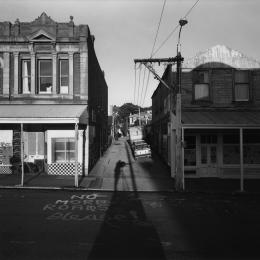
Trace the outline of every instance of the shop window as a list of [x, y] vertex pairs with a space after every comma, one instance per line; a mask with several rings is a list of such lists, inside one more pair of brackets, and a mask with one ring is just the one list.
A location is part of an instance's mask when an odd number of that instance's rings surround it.
[[260, 134], [258, 133], [251, 133], [247, 132], [249, 133], [244, 133], [244, 152], [243, 150], [244, 156], [244, 163], [247, 164], [260, 164]]
[[194, 97], [195, 101], [207, 101], [210, 99], [209, 86], [209, 72], [207, 71], [197, 71], [195, 72], [194, 83]]
[[56, 138], [54, 139], [53, 140], [53, 162], [57, 163], [62, 162], [71, 162], [75, 161], [75, 142], [73, 138]]
[[31, 61], [29, 60], [22, 60], [22, 93], [25, 94], [29, 94], [31, 91]]
[[[243, 156], [244, 164], [260, 164], [260, 134], [256, 133], [244, 133], [243, 138]], [[235, 134], [231, 135], [232, 134], [228, 135], [224, 135], [223, 138], [223, 164], [235, 164], [239, 165], [240, 163], [240, 147], [239, 134]]]
[[47, 94], [52, 93], [52, 60], [39, 60], [38, 63], [38, 93], [41, 94]]
[[184, 139], [184, 165], [187, 166], [195, 166], [196, 164], [196, 136], [185, 136]]
[[0, 165], [10, 165], [11, 163], [11, 159], [13, 156], [13, 131], [11, 130], [0, 130]]
[[235, 71], [235, 101], [248, 101], [249, 99], [249, 80], [248, 71], [245, 71], [241, 70], [239, 71]]
[[69, 92], [69, 61], [66, 59], [62, 60], [60, 60], [60, 72], [59, 70], [60, 76], [60, 94], [68, 94]]
[[217, 135], [201, 135], [201, 143], [204, 144], [217, 144]]
[[238, 133], [235, 133], [231, 134], [227, 134], [223, 135], [223, 164], [227, 165], [232, 164], [240, 164], [240, 154], [239, 135]]

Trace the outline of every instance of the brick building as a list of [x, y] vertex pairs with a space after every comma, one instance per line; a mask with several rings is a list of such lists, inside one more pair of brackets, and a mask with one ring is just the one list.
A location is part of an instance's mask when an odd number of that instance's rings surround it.
[[[40, 17], [31, 22], [21, 22], [17, 19], [14, 24], [7, 22], [0, 22], [0, 128], [1, 142], [12, 143], [13, 151], [11, 162], [40, 163], [48, 174], [63, 174], [67, 175], [86, 174], [104, 150], [107, 142], [107, 105], [108, 91], [106, 82], [95, 53], [94, 46], [94, 38], [87, 25], [75, 25], [71, 16], [68, 22], [60, 23], [53, 20], [43, 12]], [[0, 164], [0, 173], [11, 173], [9, 164]]]
[[[224, 46], [217, 45], [184, 62], [182, 74], [182, 95], [181, 122], [183, 146], [182, 147], [184, 172], [185, 177], [195, 178], [200, 177], [240, 178], [241, 172], [245, 178], [259, 178], [260, 158], [260, 63]], [[152, 103], [153, 117], [152, 121], [153, 129], [153, 147], [164, 159], [170, 166], [170, 153], [176, 154], [176, 147], [170, 147], [170, 102], [175, 107], [175, 99], [171, 97], [168, 89], [160, 83], [152, 96]], [[163, 79], [170, 84], [175, 84], [176, 74], [169, 65], [164, 72]], [[173, 132], [176, 127], [174, 109], [173, 118]], [[174, 175], [177, 171], [173, 169]]]

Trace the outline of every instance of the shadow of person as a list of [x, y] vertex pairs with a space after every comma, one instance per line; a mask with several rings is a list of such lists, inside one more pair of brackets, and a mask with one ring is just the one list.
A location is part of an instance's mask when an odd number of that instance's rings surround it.
[[120, 178], [122, 174], [122, 168], [127, 164], [123, 161], [119, 160], [120, 161], [117, 161], [114, 172], [114, 190], [116, 193], [117, 189], [117, 186]]
[[127, 163], [130, 172], [129, 178], [132, 179], [132, 191], [117, 191], [118, 187], [117, 187], [119, 179], [124, 177], [123, 168], [126, 164], [126, 163], [121, 160], [117, 161], [114, 171], [115, 183], [114, 181], [115, 187], [114, 191], [111, 195], [109, 206], [103, 217], [103, 221], [87, 259], [92, 260], [165, 260], [166, 258], [159, 236], [153, 222], [148, 219], [143, 205], [143, 201], [138, 192], [135, 178], [134, 169], [131, 162], [130, 149], [126, 143], [125, 147], [127, 155]]

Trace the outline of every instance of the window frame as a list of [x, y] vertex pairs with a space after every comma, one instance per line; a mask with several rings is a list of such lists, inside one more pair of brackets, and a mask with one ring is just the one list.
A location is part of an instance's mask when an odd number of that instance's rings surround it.
[[[59, 91], [60, 89], [59, 93], [63, 95], [68, 95], [69, 93], [69, 59], [65, 58], [61, 58], [60, 60], [59, 58]], [[62, 75], [61, 63], [63, 62], [66, 61], [68, 66], [68, 74], [64, 75], [66, 74]], [[66, 85], [62, 86], [62, 78], [67, 78], [68, 84], [65, 86]], [[62, 93], [61, 89], [63, 88], [61, 87], [67, 87], [67, 93]]]
[[[249, 70], [234, 70], [233, 75], [233, 79], [234, 85], [233, 89], [234, 93], [233, 96], [234, 94], [234, 101], [237, 102], [246, 102], [250, 101], [250, 77]], [[240, 86], [243, 85], [247, 85], [247, 93], [248, 97], [246, 98], [237, 98], [237, 92], [236, 87], [240, 85]], [[247, 80], [244, 82], [237, 82], [236, 79], [236, 73], [241, 72], [241, 71], [246, 73], [247, 75]]]
[[[53, 94], [53, 67], [52, 69], [53, 65], [53, 60], [50, 58], [46, 59], [42, 58], [39, 58], [37, 61], [37, 70], [38, 70], [37, 74], [38, 90], [38, 94]], [[40, 75], [41, 71], [41, 65], [39, 65], [43, 62], [50, 62], [51, 66], [51, 75], [49, 76], [45, 76], [47, 75], [42, 76]], [[51, 87], [51, 91], [49, 92], [45, 91], [41, 91], [40, 86], [41, 88], [41, 78], [51, 78], [51, 83], [52, 83]]]
[[[24, 59], [21, 59], [21, 86], [20, 90], [22, 94], [31, 94], [31, 64], [32, 66], [31, 61], [31, 59], [26, 58], [22, 58]], [[27, 76], [24, 76], [24, 66], [25, 62], [29, 62], [30, 64], [30, 70]], [[24, 92], [24, 79], [27, 78], [28, 80], [28, 90], [29, 90], [28, 92]]]
[[[200, 69], [198, 70], [194, 70], [193, 73], [193, 101], [196, 102], [209, 102], [211, 101], [210, 84], [210, 79], [211, 75], [210, 70], [206, 69]], [[208, 96], [206, 97], [197, 99], [196, 96], [196, 86], [200, 86], [198, 85], [203, 85], [207, 86], [208, 90]], [[208, 81], [205, 81], [204, 78], [202, 82], [199, 77], [199, 73], [200, 75], [202, 73], [207, 73], [208, 75]]]
[[[76, 150], [75, 143], [75, 139], [71, 137], [59, 137], [57, 138], [52, 138], [53, 145], [53, 149], [52, 153], [53, 155], [52, 162], [55, 163], [74, 163], [75, 161], [75, 148]], [[62, 153], [64, 153], [65, 157], [64, 160], [57, 160], [56, 157], [57, 157], [56, 154], [57, 152]], [[56, 150], [55, 146], [57, 142], [62, 143], [64, 143], [64, 149], [58, 149]], [[67, 149], [68, 147], [68, 143], [70, 143], [70, 142], [74, 143], [74, 149]], [[74, 158], [72, 159], [68, 158], [68, 153], [74, 153]]]

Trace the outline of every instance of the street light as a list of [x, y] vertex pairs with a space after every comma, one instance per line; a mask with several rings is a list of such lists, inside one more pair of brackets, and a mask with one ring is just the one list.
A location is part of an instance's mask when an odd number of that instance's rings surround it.
[[184, 157], [183, 150], [183, 146], [184, 138], [182, 129], [181, 118], [181, 82], [182, 64], [183, 58], [179, 49], [180, 43], [180, 39], [182, 27], [188, 23], [187, 19], [182, 19], [178, 21], [180, 26], [179, 32], [177, 48], [177, 69], [176, 82], [178, 87], [178, 91], [176, 97], [176, 120], [177, 124], [176, 131], [176, 137], [177, 141], [176, 148], [176, 169], [175, 182], [175, 186], [176, 190], [183, 191], [185, 187], [184, 186], [184, 174], [183, 155]]

